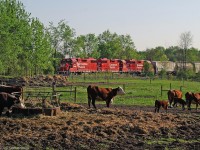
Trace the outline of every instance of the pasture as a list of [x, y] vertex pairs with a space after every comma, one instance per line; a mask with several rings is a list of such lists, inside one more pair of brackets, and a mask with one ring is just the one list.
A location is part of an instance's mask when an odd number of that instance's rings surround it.
[[[69, 77], [66, 86], [56, 86], [56, 90], [61, 91], [68, 91], [66, 92], [62, 92], [61, 100], [62, 104], [61, 107], [62, 113], [56, 116], [48, 116], [40, 115], [32, 116], [14, 115], [9, 118], [3, 115], [0, 119], [0, 126], [3, 130], [0, 131], [2, 137], [0, 140], [0, 147], [3, 149], [11, 149], [15, 148], [20, 149], [84, 149], [82, 150], [96, 149], [101, 150], [120, 149], [181, 149], [183, 150], [192, 149], [196, 150], [200, 148], [200, 124], [199, 109], [196, 113], [194, 109], [191, 111], [172, 108], [166, 113], [162, 110], [158, 113], [154, 113], [154, 103], [155, 99], [167, 99], [167, 91], [164, 91], [161, 97], [161, 84], [164, 90], [169, 88], [176, 89], [182, 89], [183, 93], [190, 91], [198, 92], [198, 82], [180, 81], [143, 78], [139, 78], [130, 76], [107, 78], [97, 77], [90, 75], [84, 77], [84, 76], [77, 76]], [[86, 89], [89, 84], [96, 84], [102, 87], [110, 87], [114, 88], [120, 86], [125, 88], [126, 95], [118, 96], [115, 97], [114, 103], [110, 108], [106, 108], [105, 102], [97, 102], [96, 105], [98, 109], [88, 109], [87, 102], [87, 94]], [[29, 86], [24, 88], [25, 92], [28, 90], [37, 91], [48, 93], [52, 91], [51, 86], [35, 88]], [[76, 102], [74, 102], [75, 94], [71, 92], [76, 86]], [[46, 99], [50, 99], [49, 94]]]
[[[73, 90], [75, 86], [77, 88], [76, 103], [87, 103], [87, 94], [86, 90], [87, 86], [91, 84], [93, 85], [97, 85], [101, 87], [105, 87], [114, 88], [120, 86], [125, 89], [126, 94], [122, 96], [116, 96], [114, 100], [114, 105], [135, 105], [150, 106], [154, 105], [155, 98], [156, 99], [160, 99], [167, 100], [167, 91], [162, 91], [162, 94], [161, 91], [161, 87], [162, 85], [162, 90], [177, 89], [181, 89], [183, 93], [183, 95], [188, 91], [199, 92], [200, 90], [199, 86], [199, 82], [183, 81], [174, 80], [170, 80], [155, 78], [151, 78], [153, 79], [143, 77], [143, 78], [128, 76], [103, 76], [98, 77], [94, 75], [84, 75], [80, 76], [76, 76], [70, 77], [68, 79], [70, 86], [64, 88], [66, 89], [71, 90]], [[63, 93], [61, 97], [62, 102], [63, 101], [70, 102], [74, 102], [74, 96], [73, 94], [68, 92], [69, 93]], [[58, 90], [63, 90], [63, 87], [57, 87]], [[97, 104], [100, 103], [104, 104], [104, 102], [97, 102]], [[185, 97], [182, 98], [185, 99]]]

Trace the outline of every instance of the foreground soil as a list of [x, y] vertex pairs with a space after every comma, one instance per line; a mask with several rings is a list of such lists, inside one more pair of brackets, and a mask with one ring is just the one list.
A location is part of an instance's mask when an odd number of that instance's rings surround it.
[[0, 119], [0, 136], [1, 134], [0, 143], [0, 149], [11, 149], [15, 148], [22, 149], [64, 149], [77, 150], [75, 149], [86, 150], [92, 149], [99, 150], [108, 150], [112, 149], [114, 150], [119, 149], [128, 150], [135, 149], [183, 149], [181, 150], [190, 149], [200, 149], [200, 113], [193, 110], [191, 112], [177, 108], [170, 109], [167, 114], [162, 109], [160, 113], [154, 113], [152, 107], [126, 106], [118, 106], [114, 105], [110, 108], [105, 108], [105, 105], [98, 105], [98, 110], [88, 109], [86, 105], [63, 103], [62, 106], [62, 112], [56, 116], [43, 116], [45, 115], [31, 116], [13, 115], [10, 117], [2, 116]]

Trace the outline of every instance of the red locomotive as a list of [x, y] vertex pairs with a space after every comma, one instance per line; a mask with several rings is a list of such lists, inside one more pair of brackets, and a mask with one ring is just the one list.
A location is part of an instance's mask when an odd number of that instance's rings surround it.
[[[112, 59], [102, 58], [98, 59], [90, 58], [66, 58], [61, 60], [60, 65], [58, 69], [58, 73], [60, 74], [64, 74], [69, 75], [69, 73], [82, 74], [80, 73], [91, 72], [109, 72], [124, 73], [141, 74], [144, 70], [144, 63], [147, 62], [150, 66], [149, 71], [153, 72], [157, 75], [161, 70], [165, 70], [168, 74], [176, 74], [177, 70], [181, 70], [182, 65], [180, 62], [162, 61], [149, 61], [141, 60], [129, 59], [125, 60], [119, 59]], [[187, 63], [186, 66], [188, 70], [195, 70], [195, 74], [196, 73], [200, 72], [200, 62], [195, 62], [197, 63]]]
[[76, 73], [78, 74], [88, 72], [103, 72], [128, 73], [140, 73], [143, 71], [143, 67], [144, 61], [142, 60], [136, 60], [132, 59], [130, 60], [112, 59], [102, 58], [98, 59], [90, 58], [64, 58], [66, 59], [62, 59], [59, 67], [58, 72], [60, 74], [64, 74], [68, 75], [70, 73]]

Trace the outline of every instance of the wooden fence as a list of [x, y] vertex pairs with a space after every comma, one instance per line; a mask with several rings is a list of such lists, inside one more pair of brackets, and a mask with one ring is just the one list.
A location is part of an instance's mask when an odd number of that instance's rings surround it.
[[[166, 92], [172, 89], [172, 86], [170, 82], [169, 89], [163, 89], [163, 86], [161, 84], [161, 96], [162, 98], [163, 92]], [[183, 86], [180, 86], [180, 91], [182, 91]]]

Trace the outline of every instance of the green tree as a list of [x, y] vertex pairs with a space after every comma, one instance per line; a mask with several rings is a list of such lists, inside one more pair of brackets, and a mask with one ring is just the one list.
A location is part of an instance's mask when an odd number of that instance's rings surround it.
[[47, 29], [48, 32], [50, 37], [50, 41], [52, 45], [52, 49], [54, 50], [53, 58], [54, 62], [54, 66], [55, 70], [57, 65], [60, 61], [60, 56], [63, 57], [66, 55], [68, 55], [70, 57], [75, 56], [77, 52], [75, 48], [74, 50], [74, 41], [75, 33], [74, 29], [69, 26], [64, 20], [61, 20], [58, 24], [57, 26], [54, 26], [53, 22], [50, 22], [50, 24], [48, 28]]
[[[37, 74], [38, 73], [42, 73], [48, 68], [50, 68], [51, 60], [50, 42], [49, 38], [45, 32], [44, 27], [39, 21], [38, 19], [30, 18], [30, 14], [26, 12], [22, 3], [15, 0], [1, 0], [0, 3], [0, 54], [1, 52], [0, 59], [0, 71], [8, 75], [30, 75], [33, 73]], [[50, 60], [50, 62], [46, 60]], [[47, 68], [47, 64], [49, 65]]]
[[22, 67], [20, 64], [21, 60], [19, 58], [22, 53], [23, 53], [23, 49], [28, 47], [27, 43], [25, 41], [27, 37], [31, 37], [30, 36], [29, 28], [30, 30], [29, 21], [29, 16], [31, 15], [26, 12], [22, 3], [15, 0], [1, 0], [0, 3], [0, 53], [1, 53], [0, 57], [1, 63], [2, 65], [1, 70], [7, 74], [17, 74], [21, 71]]
[[88, 34], [86, 35], [81, 35], [77, 37], [75, 44], [75, 50], [76, 48], [78, 52], [77, 52], [76, 56], [79, 57], [86, 58], [88, 57], [99, 58], [100, 54], [98, 51], [98, 40], [96, 36], [94, 35], [96, 34]]
[[187, 54], [187, 61], [190, 62], [200, 62], [200, 51], [198, 49], [191, 47], [193, 48], [188, 49]]
[[53, 71], [51, 67], [52, 65], [52, 52], [51, 45], [49, 41], [49, 37], [47, 33], [45, 33], [45, 29], [42, 23], [37, 19], [32, 19], [31, 25], [32, 31], [32, 41], [31, 39], [32, 50], [31, 48], [29, 52], [30, 66], [31, 64], [30, 68], [33, 69], [34, 74], [39, 74], [43, 73], [44, 70], [49, 70], [52, 74], [52, 70]]
[[163, 47], [157, 47], [153, 49], [147, 49], [146, 54], [146, 58], [147, 60], [158, 61], [167, 61], [168, 59], [166, 55], [165, 54], [165, 48]]
[[130, 35], [127, 35], [123, 36], [125, 35], [120, 35], [119, 37], [121, 42], [122, 48], [120, 54], [119, 52], [120, 56], [119, 54], [118, 58], [125, 59], [134, 59], [132, 58], [136, 59], [138, 58], [136, 49], [135, 48], [134, 42], [132, 40]]
[[167, 57], [169, 60], [170, 61], [175, 61], [173, 62], [180, 61], [182, 60], [182, 52], [180, 47], [176, 46], [173, 46], [166, 48], [165, 53]]
[[100, 57], [102, 58], [106, 57], [107, 58], [112, 58], [129, 59], [134, 58], [137, 56], [137, 52], [136, 52], [134, 44], [130, 36], [129, 35], [123, 36], [125, 35], [118, 35], [115, 33], [112, 34], [108, 29], [107, 31], [105, 31], [101, 34], [98, 36], [99, 42], [99, 47]]

